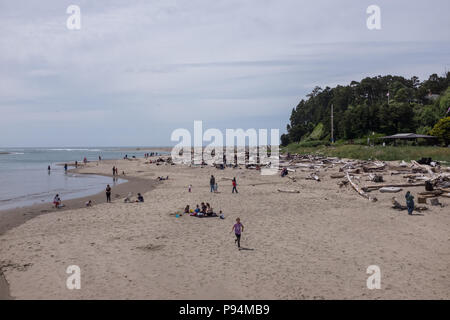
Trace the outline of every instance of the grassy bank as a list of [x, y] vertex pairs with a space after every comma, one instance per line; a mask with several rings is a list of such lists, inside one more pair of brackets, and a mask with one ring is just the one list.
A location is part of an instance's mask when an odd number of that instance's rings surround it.
[[385, 146], [375, 146], [371, 147], [360, 145], [344, 145], [332, 146], [302, 147], [297, 144], [291, 144], [286, 147], [281, 148], [283, 152], [288, 152], [302, 154], [311, 154], [315, 153], [327, 156], [346, 158], [367, 160], [370, 159], [376, 159], [385, 161], [400, 160], [404, 160], [406, 161], [419, 159], [423, 157], [430, 157], [434, 160], [443, 161], [450, 163], [450, 148], [423, 146]]

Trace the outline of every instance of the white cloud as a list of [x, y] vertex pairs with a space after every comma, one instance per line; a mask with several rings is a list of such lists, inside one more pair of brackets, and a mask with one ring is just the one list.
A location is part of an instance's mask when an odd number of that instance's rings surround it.
[[[316, 85], [322, 86], [346, 83], [367, 76], [390, 73], [408, 76], [417, 75], [423, 78], [432, 72], [442, 73], [449, 65], [449, 2], [445, 0], [428, 3], [420, 1], [378, 1], [382, 16], [382, 31], [369, 31], [366, 27], [366, 8], [372, 2], [351, 0], [306, 2], [293, 0], [259, 0], [245, 1], [237, 0], [88, 1], [79, 1], [82, 17], [80, 31], [71, 31], [66, 28], [66, 9], [71, 1], [55, 1], [33, 3], [16, 1], [3, 4], [0, 21], [0, 111], [7, 114], [11, 124], [3, 122], [1, 130], [14, 131], [13, 123], [28, 123], [35, 134], [45, 136], [47, 145], [57, 145], [83, 138], [83, 129], [69, 139], [53, 134], [62, 122], [69, 128], [85, 128], [86, 122], [95, 127], [97, 117], [101, 120], [107, 118], [111, 127], [119, 127], [125, 119], [131, 122], [144, 117], [147, 124], [169, 133], [174, 125], [198, 119], [236, 123], [240, 127], [257, 127], [255, 115], [273, 120], [264, 124], [277, 126], [288, 121], [290, 111], [302, 97]], [[27, 145], [30, 140], [19, 133], [12, 136], [0, 135], [0, 145]], [[103, 136], [101, 130], [95, 140], [110, 146], [109, 139], [120, 139], [114, 129]], [[170, 135], [149, 135], [147, 144], [168, 144]], [[55, 117], [63, 120], [44, 122]], [[103, 124], [98, 124], [98, 128], [108, 128]]]

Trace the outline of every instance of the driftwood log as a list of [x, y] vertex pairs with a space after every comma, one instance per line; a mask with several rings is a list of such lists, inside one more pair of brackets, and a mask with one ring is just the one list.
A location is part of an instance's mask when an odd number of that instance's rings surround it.
[[425, 185], [424, 181], [423, 183], [417, 183], [399, 184], [389, 184], [371, 185], [363, 187], [363, 190], [367, 191], [381, 189], [379, 188], [386, 187], [412, 187], [421, 186], [425, 186]]
[[350, 177], [349, 173], [347, 172], [346, 176], [348, 181], [351, 185], [355, 191], [357, 191], [360, 195], [369, 200], [374, 202], [378, 200], [376, 199], [378, 198], [372, 197], [366, 193], [358, 186], [354, 183]]
[[300, 193], [300, 191], [296, 190], [286, 190], [278, 189], [277, 188], [278, 192], [287, 193]]

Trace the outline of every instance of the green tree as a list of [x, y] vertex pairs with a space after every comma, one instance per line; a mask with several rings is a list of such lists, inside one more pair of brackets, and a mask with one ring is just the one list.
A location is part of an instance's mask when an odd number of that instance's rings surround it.
[[440, 141], [446, 145], [446, 146], [450, 144], [450, 116], [446, 117], [439, 120], [430, 132], [430, 134], [437, 137]]

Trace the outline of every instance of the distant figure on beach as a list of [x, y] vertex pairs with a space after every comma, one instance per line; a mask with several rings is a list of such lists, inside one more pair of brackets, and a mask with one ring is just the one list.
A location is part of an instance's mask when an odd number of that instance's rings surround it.
[[144, 202], [144, 199], [142, 195], [140, 194], [142, 193], [138, 193], [137, 196], [138, 203], [139, 202]]
[[68, 167], [67, 162], [64, 166], [65, 173], [67, 173]]
[[59, 196], [59, 194], [56, 194], [54, 198], [53, 203], [55, 208], [60, 208], [61, 206], [61, 200]]
[[244, 228], [243, 224], [241, 224], [239, 216], [236, 220], [236, 223], [233, 225], [231, 233], [234, 230], [236, 238], [235, 241], [236, 244], [237, 242], [238, 248], [240, 248], [240, 244], [241, 234], [244, 230]]
[[106, 195], [107, 201], [109, 204], [111, 201], [111, 188], [109, 184], [108, 184], [105, 191], [106, 191]]
[[192, 185], [189, 185], [188, 188], [188, 192], [190, 193], [192, 189]]
[[113, 175], [114, 177], [116, 174], [116, 169], [114, 165], [112, 169]]
[[77, 169], [78, 165], [78, 161], [75, 161], [75, 166]]
[[49, 164], [48, 166], [48, 174], [50, 174], [51, 170], [51, 168]]
[[408, 214], [411, 215], [414, 209], [414, 196], [411, 195], [410, 191], [407, 191], [406, 196], [405, 194], [407, 208], [408, 210]]
[[235, 192], [238, 193], [236, 186], [237, 186], [236, 178], [234, 177], [232, 181], [232, 187], [233, 185], [232, 192], [233, 193]]
[[215, 178], [212, 174], [211, 176], [210, 181], [210, 192], [213, 192], [214, 190], [215, 182]]
[[101, 156], [99, 156], [98, 159], [100, 162], [102, 160]]
[[220, 210], [219, 215], [220, 219], [225, 219], [225, 217], [222, 211], [223, 210]]
[[83, 160], [84, 164], [88, 163], [87, 162], [87, 158], [85, 156]]
[[184, 213], [187, 214], [190, 212], [190, 207], [191, 206], [187, 205], [184, 210]]
[[91, 207], [92, 205], [92, 200], [90, 200], [86, 202], [85, 205], [87, 207]]

